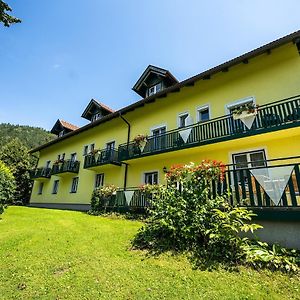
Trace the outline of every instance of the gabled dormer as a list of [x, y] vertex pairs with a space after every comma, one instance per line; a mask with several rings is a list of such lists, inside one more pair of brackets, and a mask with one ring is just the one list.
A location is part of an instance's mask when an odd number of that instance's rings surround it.
[[163, 90], [164, 89], [169, 87], [179, 82], [178, 81], [168, 70], [167, 70], [157, 67], [150, 65], [149, 65], [138, 80], [132, 89], [138, 94], [144, 98], [148, 97]]
[[94, 99], [91, 99], [91, 100], [84, 111], [82, 115], [82, 117], [92, 122], [102, 118], [103, 117], [110, 114], [114, 112], [115, 111], [102, 103]]
[[76, 126], [70, 123], [60, 119], [58, 119], [55, 124], [51, 130], [51, 132], [59, 137], [60, 137], [79, 128], [79, 127]]

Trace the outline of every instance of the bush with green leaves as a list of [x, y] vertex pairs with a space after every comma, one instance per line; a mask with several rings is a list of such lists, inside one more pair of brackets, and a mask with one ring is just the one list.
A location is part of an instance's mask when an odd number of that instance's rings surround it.
[[274, 269], [296, 270], [298, 264], [294, 255], [286, 250], [281, 250], [280, 255], [284, 253], [284, 258], [278, 258], [278, 253], [269, 258], [268, 264], [264, 262], [268, 249], [264, 248], [264, 252], [257, 252], [258, 247], [263, 248], [260, 243], [254, 243], [247, 238], [241, 236], [242, 232], [253, 232], [262, 226], [251, 222], [254, 214], [245, 208], [235, 207], [230, 206], [225, 196], [212, 197], [212, 187], [215, 181], [224, 179], [224, 165], [215, 161], [204, 161], [199, 165], [192, 164], [175, 166], [166, 174], [167, 187], [159, 187], [159, 191], [154, 196], [149, 212], [149, 217], [147, 221], [134, 238], [132, 242], [134, 248], [143, 249], [148, 249], [151, 253], [158, 254], [165, 251], [188, 252], [191, 259], [197, 266], [210, 267], [220, 264], [230, 265], [247, 264], [255, 267], [259, 266]]
[[11, 170], [1, 161], [0, 162], [0, 216], [4, 211], [4, 207], [5, 209], [6, 205], [12, 203], [16, 187], [15, 182], [15, 180]]
[[117, 188], [113, 185], [108, 185], [95, 189], [93, 192], [91, 200], [91, 212], [94, 213], [98, 213], [106, 211], [106, 208], [109, 203], [109, 202], [116, 193]]
[[17, 188], [15, 192], [14, 199], [16, 202], [25, 204], [29, 202], [30, 194], [32, 187], [32, 182], [30, 178], [29, 170], [33, 167], [31, 161], [30, 154], [29, 156], [28, 150], [18, 138], [14, 138], [8, 143], [0, 149], [0, 159], [9, 167], [13, 174], [18, 188]]

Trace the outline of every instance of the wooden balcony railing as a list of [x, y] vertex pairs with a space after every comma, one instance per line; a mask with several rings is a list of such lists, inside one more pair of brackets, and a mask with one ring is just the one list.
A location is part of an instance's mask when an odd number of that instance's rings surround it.
[[118, 151], [115, 149], [103, 149], [105, 150], [100, 150], [96, 153], [85, 156], [84, 163], [84, 168], [89, 168], [102, 165], [109, 164], [119, 165], [121, 164], [118, 158]]
[[47, 179], [51, 177], [51, 168], [41, 167], [30, 171], [30, 178], [32, 179], [36, 179], [43, 178]]
[[[119, 161], [150, 155], [192, 147], [229, 140], [282, 129], [299, 126], [300, 124], [300, 96], [293, 97], [266, 104], [259, 107], [257, 113], [256, 117], [251, 129], [248, 129], [241, 120], [234, 120], [232, 115], [227, 115], [189, 126], [172, 130], [158, 136], [151, 136], [147, 138], [147, 143], [142, 151], [133, 141], [128, 144], [123, 144], [119, 146]], [[191, 129], [190, 135], [185, 143], [180, 134], [181, 130]]]
[[79, 171], [80, 161], [66, 160], [61, 163], [55, 164], [54, 164], [52, 168], [51, 173], [52, 175], [56, 175], [66, 173], [73, 173], [77, 174]]

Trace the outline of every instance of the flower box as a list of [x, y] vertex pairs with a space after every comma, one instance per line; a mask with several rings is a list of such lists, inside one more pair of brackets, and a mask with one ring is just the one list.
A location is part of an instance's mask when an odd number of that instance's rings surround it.
[[247, 118], [252, 116], [256, 116], [257, 114], [257, 109], [253, 110], [255, 111], [243, 111], [240, 113], [233, 113], [233, 119], [236, 120]]

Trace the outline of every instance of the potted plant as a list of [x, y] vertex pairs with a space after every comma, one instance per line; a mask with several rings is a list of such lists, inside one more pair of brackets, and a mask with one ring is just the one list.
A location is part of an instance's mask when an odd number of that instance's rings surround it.
[[98, 149], [94, 149], [89, 152], [89, 156], [93, 158], [91, 159], [95, 159], [96, 162], [98, 159], [100, 150]]
[[233, 113], [233, 119], [236, 120], [246, 118], [251, 116], [255, 116], [257, 113], [258, 105], [257, 105], [253, 103], [247, 103], [233, 110], [232, 115]]
[[148, 136], [146, 135], [140, 134], [138, 135], [133, 139], [135, 146], [139, 148], [141, 152], [144, 148], [147, 142], [147, 140]]

